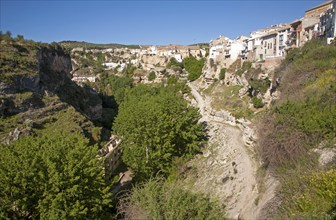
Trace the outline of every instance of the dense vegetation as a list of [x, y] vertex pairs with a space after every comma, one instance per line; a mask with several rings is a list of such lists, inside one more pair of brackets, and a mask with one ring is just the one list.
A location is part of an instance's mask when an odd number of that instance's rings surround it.
[[[1, 102], [0, 140], [7, 145], [0, 145], [0, 218], [19, 219], [25, 218], [40, 219], [98, 219], [111, 218], [113, 213], [111, 182], [105, 174], [103, 160], [99, 159], [98, 147], [102, 147], [109, 136], [111, 129], [122, 138], [123, 158], [126, 164], [133, 169], [137, 178], [133, 183], [137, 185], [137, 180], [145, 181], [149, 177], [156, 175], [167, 177], [174, 171], [176, 162], [189, 158], [199, 151], [205, 138], [204, 127], [198, 123], [200, 116], [196, 108], [190, 107], [182, 96], [190, 90], [184, 83], [178, 83], [178, 77], [171, 76], [162, 84], [145, 85], [134, 86], [132, 78], [135, 70], [135, 66], [127, 65], [120, 77], [101, 69], [105, 58], [103, 54], [86, 51], [79, 51], [74, 55], [82, 57], [76, 65], [77, 71], [100, 74], [99, 81], [95, 83], [88, 83], [79, 88], [69, 77], [70, 65], [53, 66], [55, 53], [63, 61], [58, 64], [63, 64], [70, 60], [69, 52], [57, 44], [42, 44], [24, 40], [23, 37], [13, 38], [8, 34], [4, 34], [1, 43], [1, 79], [6, 87], [15, 89], [6, 91], [0, 96]], [[173, 197], [161, 200], [159, 204], [166, 204], [165, 210], [157, 210], [165, 215], [180, 218], [189, 217], [203, 217], [209, 212], [210, 217], [222, 218], [223, 212], [217, 209], [218, 205], [202, 195], [194, 194], [171, 182], [170, 187], [171, 191], [178, 187]], [[193, 58], [183, 64], [189, 70], [191, 75], [202, 69], [198, 60]], [[101, 105], [103, 121], [97, 117], [93, 122], [89, 110], [97, 108], [98, 117]], [[161, 180], [157, 182], [162, 189], [160, 195], [166, 188]], [[21, 86], [25, 80], [34, 82], [26, 87]], [[149, 75], [149, 80], [155, 80], [155, 72]], [[179, 203], [174, 203], [180, 194]], [[113, 127], [112, 122], [118, 114]], [[172, 212], [179, 207], [179, 212]], [[96, 92], [91, 87], [95, 88]]]
[[186, 57], [183, 61], [184, 68], [188, 71], [189, 75], [188, 76], [188, 80], [189, 80], [193, 81], [197, 79], [201, 76], [203, 67], [205, 63], [205, 59], [203, 58], [198, 60], [194, 57], [192, 56]]
[[200, 117], [197, 109], [190, 107], [177, 90], [175, 86], [163, 87], [152, 87], [143, 85], [139, 85], [131, 90], [126, 99], [120, 106], [118, 115], [113, 126], [115, 133], [122, 137], [123, 161], [137, 173], [142, 178], [146, 178], [159, 173], [167, 175], [170, 172], [174, 158], [192, 155], [199, 151], [204, 136], [203, 127], [197, 123]]
[[333, 147], [335, 143], [336, 125], [336, 47], [324, 44], [319, 41], [310, 41], [302, 48], [291, 51], [278, 72], [277, 77], [281, 77], [280, 87], [281, 97], [263, 120], [261, 131], [261, 154], [267, 166], [283, 179], [283, 189], [284, 198], [281, 215], [302, 218], [309, 216], [325, 216], [325, 218], [335, 218], [336, 201], [334, 193], [327, 193], [335, 190], [335, 172], [329, 169], [336, 164], [328, 164], [321, 170], [317, 163], [316, 156], [311, 149], [319, 147], [324, 148]]
[[19, 219], [21, 218], [62, 219], [97, 219], [107, 215], [112, 203], [112, 197], [104, 178], [103, 161], [96, 157], [98, 150], [96, 146], [89, 146], [88, 140], [78, 133], [70, 134], [55, 134], [51, 136], [43, 136], [39, 138], [28, 137], [22, 138], [8, 146], [0, 145], [0, 196], [0, 214], [1, 218]]
[[126, 90], [127, 90], [133, 87], [133, 80], [129, 77], [127, 76], [121, 77], [113, 75], [109, 75], [106, 73], [102, 73], [98, 84], [98, 90], [103, 94], [107, 96], [112, 96], [116, 102], [117, 105], [119, 105], [124, 101], [125, 97]]
[[225, 217], [224, 207], [221, 207], [217, 202], [213, 201], [201, 194], [197, 194], [184, 189], [180, 183], [167, 181], [156, 178], [157, 179], [152, 179], [140, 186], [135, 187], [131, 196], [126, 198], [122, 199], [119, 205], [119, 212], [123, 213], [127, 219], [176, 219], [180, 220], [187, 219], [207, 219], [211, 220], [216, 219], [221, 220]]
[[183, 62], [178, 62], [175, 58], [171, 58], [167, 64], [166, 66], [169, 68], [185, 68], [185, 70], [189, 73], [188, 76], [188, 80], [189, 80], [193, 81], [197, 79], [201, 76], [203, 67], [205, 63], [205, 59], [204, 58], [198, 59], [192, 56], [190, 56], [183, 59]]

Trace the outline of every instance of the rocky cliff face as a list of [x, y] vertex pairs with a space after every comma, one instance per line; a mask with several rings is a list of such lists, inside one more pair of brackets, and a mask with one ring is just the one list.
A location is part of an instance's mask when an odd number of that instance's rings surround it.
[[[0, 115], [5, 116], [12, 115], [32, 109], [40, 108], [44, 106], [42, 98], [57, 95], [62, 101], [67, 103], [72, 106], [77, 110], [83, 113], [89, 118], [93, 120], [97, 120], [101, 119], [102, 109], [102, 102], [99, 96], [92, 90], [80, 87], [71, 81], [71, 73], [72, 68], [70, 56], [60, 47], [42, 46], [44, 47], [39, 48], [35, 57], [37, 66], [37, 71], [30, 73], [22, 69], [15, 73], [11, 72], [4, 72], [5, 80], [1, 80], [0, 85], [1, 102], [0, 103]], [[25, 105], [17, 101], [19, 94], [22, 96], [23, 93], [24, 98], [35, 99], [35, 102], [31, 100], [29, 101], [30, 105]]]
[[65, 54], [63, 50], [59, 50], [55, 51], [48, 49], [41, 49], [39, 56], [39, 63], [41, 79], [41, 83], [46, 91], [56, 94], [60, 97], [61, 100], [73, 106], [78, 111], [83, 113], [92, 120], [100, 120], [102, 115], [102, 101], [98, 94], [93, 90], [91, 88], [81, 87], [74, 83], [71, 79], [71, 75], [70, 73], [72, 69], [71, 59], [69, 55]]
[[99, 95], [91, 88], [79, 86], [71, 80], [71, 73], [72, 67], [70, 55], [61, 47], [56, 44], [49, 45], [24, 41], [20, 42], [14, 41], [9, 42], [1, 41], [0, 72], [0, 117], [2, 118], [0, 124], [0, 142], [8, 143], [8, 141], [16, 140], [21, 134], [25, 134], [29, 135], [34, 130], [42, 130], [54, 123], [58, 123], [63, 120], [66, 124], [66, 117], [70, 117], [68, 122], [76, 124], [70, 130], [82, 132], [88, 134], [90, 129], [94, 128], [93, 122], [100, 122], [102, 118], [102, 101]]

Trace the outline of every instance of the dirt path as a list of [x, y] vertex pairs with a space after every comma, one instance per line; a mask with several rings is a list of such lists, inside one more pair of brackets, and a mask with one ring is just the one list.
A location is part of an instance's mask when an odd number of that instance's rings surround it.
[[239, 128], [227, 124], [227, 120], [224, 118], [213, 116], [217, 114], [211, 108], [211, 99], [208, 97], [204, 97], [198, 92], [195, 84], [190, 83], [191, 92], [195, 99], [202, 115], [201, 121], [207, 122], [209, 141], [209, 145], [202, 156], [190, 162], [192, 169], [191, 175], [186, 177], [186, 182], [193, 183], [194, 189], [208, 194], [213, 197], [218, 198], [226, 207], [227, 217], [234, 219], [260, 219], [260, 212], [262, 208], [274, 195], [276, 184], [272, 179], [265, 179], [267, 188], [261, 195], [261, 188], [257, 181], [257, 171], [259, 166], [259, 162], [254, 156], [253, 148], [247, 147], [244, 141], [244, 132]]

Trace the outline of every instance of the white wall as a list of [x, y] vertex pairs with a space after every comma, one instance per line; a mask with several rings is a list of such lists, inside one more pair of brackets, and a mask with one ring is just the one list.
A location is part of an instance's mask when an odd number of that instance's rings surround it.
[[242, 42], [237, 42], [233, 41], [231, 44], [230, 54], [230, 58], [233, 60], [236, 60], [239, 56], [241, 53], [241, 52], [245, 50], [245, 44]]

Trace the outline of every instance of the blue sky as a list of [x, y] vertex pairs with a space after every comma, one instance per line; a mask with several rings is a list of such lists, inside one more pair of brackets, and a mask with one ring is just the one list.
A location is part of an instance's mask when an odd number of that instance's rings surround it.
[[248, 35], [252, 31], [280, 23], [292, 21], [303, 16], [306, 10], [324, 2], [323, 0], [268, 0], [259, 1], [247, 0], [243, 1], [239, 0], [233, 1], [222, 0], [212, 1], [175, 1], [171, 0], [161, 1], [157, 0], [145, 1], [78, 1], [71, 1], [61, 0], [57, 1], [1, 0], [0, 28], [3, 32], [9, 30], [13, 35], [22, 34], [25, 38], [37, 41], [48, 42], [67, 40], [73, 40], [102, 43], [143, 44], [164, 45], [172, 43], [185, 45], [194, 43], [207, 42], [221, 35], [234, 38], [240, 35]]

